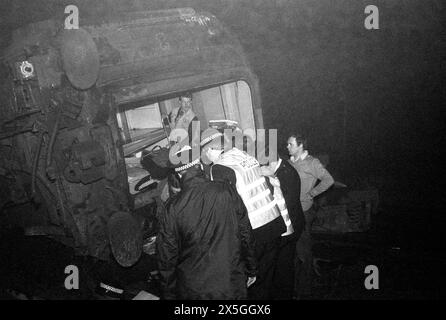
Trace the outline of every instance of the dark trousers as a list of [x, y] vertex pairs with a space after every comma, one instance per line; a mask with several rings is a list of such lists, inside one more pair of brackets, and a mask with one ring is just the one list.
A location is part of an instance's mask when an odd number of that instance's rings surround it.
[[295, 297], [300, 298], [311, 295], [312, 284], [313, 260], [312, 245], [313, 243], [311, 233], [311, 226], [315, 216], [314, 210], [310, 209], [304, 212], [305, 220], [305, 228], [297, 242], [296, 247], [296, 258], [295, 291]]
[[279, 237], [271, 241], [263, 243], [256, 243], [255, 249], [255, 253], [258, 264], [258, 272], [256, 278], [256, 282], [248, 288], [248, 298], [252, 300], [267, 300], [271, 299], [272, 294], [271, 294], [273, 279], [278, 251], [280, 247], [281, 238]]
[[294, 285], [295, 281], [295, 261], [296, 245], [297, 239], [296, 235], [289, 235], [281, 238], [280, 245], [277, 256], [276, 261], [276, 267], [274, 271], [272, 286], [272, 299], [279, 300], [291, 300], [293, 296]]

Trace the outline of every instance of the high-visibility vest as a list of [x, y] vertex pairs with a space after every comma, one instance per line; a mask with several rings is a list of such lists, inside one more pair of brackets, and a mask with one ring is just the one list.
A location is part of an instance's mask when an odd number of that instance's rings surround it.
[[273, 176], [268, 176], [269, 180], [271, 184], [274, 188], [274, 192], [273, 196], [276, 201], [287, 228], [287, 231], [282, 234], [281, 236], [286, 236], [291, 235], [294, 231], [289, 215], [283, 194], [280, 187], [280, 182], [278, 178]]
[[[220, 158], [213, 163], [231, 168], [235, 172], [236, 178], [236, 188], [244, 203], [247, 209], [250, 222], [253, 229], [258, 228], [272, 221], [281, 215], [276, 202], [264, 178], [261, 174], [259, 163], [255, 158], [250, 156], [246, 153], [236, 148], [234, 148], [220, 155]], [[213, 179], [212, 174], [211, 168], [211, 179]]]

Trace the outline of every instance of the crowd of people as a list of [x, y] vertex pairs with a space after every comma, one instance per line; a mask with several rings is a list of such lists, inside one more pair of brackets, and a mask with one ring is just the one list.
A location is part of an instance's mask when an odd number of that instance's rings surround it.
[[169, 196], [159, 212], [159, 229], [156, 244], [163, 299], [228, 299], [232, 300], [247, 299], [259, 300], [282, 299], [306, 299], [311, 293], [312, 249], [310, 229], [314, 213], [312, 209], [313, 198], [328, 189], [335, 181], [318, 159], [308, 154], [305, 137], [298, 134], [290, 136], [287, 142], [288, 156], [277, 156], [264, 165], [246, 151], [248, 138], [242, 147], [234, 142], [234, 136], [222, 131], [204, 131], [199, 142], [200, 153], [193, 152], [194, 146], [183, 144], [176, 154], [181, 161], [171, 162], [172, 171], [168, 179], [170, 188]]

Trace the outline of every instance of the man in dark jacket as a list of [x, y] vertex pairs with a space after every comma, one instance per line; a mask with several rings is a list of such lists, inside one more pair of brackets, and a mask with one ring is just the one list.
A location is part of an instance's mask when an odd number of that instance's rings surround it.
[[157, 239], [157, 249], [163, 294], [165, 299], [247, 299], [247, 284], [255, 280], [257, 266], [254, 256], [254, 245], [251, 235], [251, 228], [246, 209], [235, 188], [225, 183], [213, 182], [206, 180], [198, 158], [185, 165], [181, 163], [175, 170], [180, 176], [181, 190], [173, 199], [168, 202], [166, 212], [160, 216], [160, 229]]
[[301, 183], [300, 178], [297, 172], [287, 161], [278, 156], [278, 161], [273, 161], [267, 166], [262, 167], [262, 174], [266, 176], [275, 176], [279, 180], [281, 192], [282, 192], [294, 232], [289, 235], [282, 236], [279, 250], [277, 255], [275, 271], [273, 276], [272, 295], [274, 299], [284, 299], [288, 300], [292, 299], [295, 288], [296, 270], [296, 266], [297, 262], [295, 257], [296, 249], [296, 244], [304, 229], [305, 221], [300, 199], [297, 195], [300, 194]]
[[288, 159], [284, 156], [280, 155], [277, 162], [274, 162], [274, 175], [279, 179], [282, 191], [290, 216], [294, 231], [294, 237], [299, 237], [303, 231], [305, 224], [305, 220], [300, 199], [296, 194], [299, 195], [301, 188], [301, 182], [300, 177], [296, 170], [291, 165], [288, 161], [282, 159]]

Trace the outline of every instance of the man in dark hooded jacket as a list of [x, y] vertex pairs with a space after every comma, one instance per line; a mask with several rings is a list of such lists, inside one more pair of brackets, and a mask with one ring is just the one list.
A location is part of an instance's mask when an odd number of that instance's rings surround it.
[[181, 163], [174, 169], [180, 176], [181, 191], [167, 203], [166, 212], [160, 215], [160, 229], [157, 238], [157, 249], [163, 294], [165, 299], [247, 299], [247, 284], [255, 280], [257, 266], [254, 256], [254, 245], [251, 233], [251, 228], [246, 209], [235, 188], [229, 184], [209, 181], [205, 178], [199, 159], [185, 164]]

